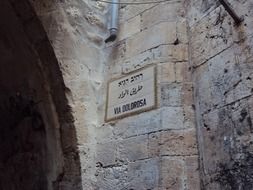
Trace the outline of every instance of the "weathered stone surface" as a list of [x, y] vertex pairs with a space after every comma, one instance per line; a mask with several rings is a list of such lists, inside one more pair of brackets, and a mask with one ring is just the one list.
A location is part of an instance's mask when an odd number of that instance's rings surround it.
[[184, 122], [183, 115], [183, 109], [180, 107], [164, 107], [161, 113], [161, 121], [162, 129], [180, 129], [184, 128], [183, 120]]
[[216, 8], [218, 4], [218, 0], [214, 1], [210, 0], [192, 0], [188, 2], [188, 6], [189, 10], [188, 15], [188, 19], [190, 26], [196, 25], [195, 24], [200, 22], [203, 17], [204, 17], [210, 12]]
[[[185, 62], [179, 62], [175, 64], [176, 81], [177, 82], [179, 83], [184, 81], [185, 76], [186, 78], [185, 73], [186, 75], [185, 71], [186, 67], [185, 69], [187, 63]], [[186, 50], [179, 50], [182, 51], [188, 51]], [[187, 52], [187, 56], [188, 58], [188, 54]], [[188, 59], [187, 57], [186, 59]]]
[[160, 143], [161, 139], [161, 133], [159, 132], [157, 133], [153, 133], [149, 134], [148, 139], [148, 149], [149, 157], [158, 157], [160, 154], [160, 148], [157, 148], [162, 144]]
[[161, 111], [162, 110], [159, 109], [144, 113], [134, 116], [117, 121], [114, 125], [113, 133], [120, 138], [120, 137], [124, 138], [128, 138], [132, 136], [136, 136], [158, 131], [162, 129], [161, 124]]
[[[169, 55], [171, 55], [173, 61], [176, 62], [185, 62], [187, 61], [189, 57], [188, 56], [188, 45], [184, 44], [178, 44], [173, 46], [170, 48], [169, 49]], [[174, 39], [176, 40], [172, 43], [176, 44], [176, 43], [178, 39]]]
[[189, 22], [187, 19], [183, 18], [179, 19], [177, 21], [177, 35], [179, 43], [185, 43], [183, 44], [189, 43], [188, 25], [188, 21]]
[[159, 183], [160, 166], [159, 159], [148, 159], [150, 160], [145, 160], [139, 161], [132, 163], [129, 164], [129, 170], [128, 177], [129, 183], [128, 188], [131, 189], [138, 189], [143, 190], [150, 189], [154, 189], [158, 187]]
[[141, 16], [139, 15], [121, 24], [119, 28], [119, 33], [118, 40], [120, 41], [127, 38], [132, 36], [141, 31]]
[[[141, 5], [123, 5], [120, 10], [122, 14], [120, 16], [120, 22], [124, 22], [136, 16], [140, 15], [147, 10], [148, 10], [153, 7], [157, 5], [154, 4], [142, 4], [144, 5], [139, 6]], [[134, 4], [135, 0], [131, 0], [128, 2], [133, 2]]]
[[124, 161], [132, 161], [141, 160], [147, 158], [148, 158], [148, 136], [146, 135], [142, 135], [140, 136], [132, 137], [122, 141], [118, 142], [118, 159]]
[[158, 72], [159, 82], [164, 83], [172, 83], [176, 81], [175, 64], [173, 63], [163, 63], [158, 65]]
[[107, 142], [102, 144], [97, 144], [96, 149], [96, 163], [101, 164], [103, 166], [114, 165], [116, 161], [117, 155], [117, 153], [116, 142], [112, 141], [111, 142]]
[[184, 163], [182, 160], [174, 158], [164, 157], [163, 156], [161, 167], [161, 183], [160, 188], [162, 189], [175, 190], [179, 190], [183, 189], [184, 185]]
[[203, 63], [232, 45], [233, 41], [233, 37], [232, 33], [233, 29], [231, 18], [227, 16], [226, 17], [227, 13], [220, 7], [210, 13], [199, 23], [195, 27], [191, 29], [191, 34], [192, 34], [191, 38], [192, 44], [192, 58], [195, 66], [201, 65]]
[[186, 175], [187, 181], [187, 189], [191, 190], [192, 189], [196, 190], [200, 190], [200, 182], [199, 167], [199, 163], [198, 156], [193, 156], [185, 158]]
[[251, 45], [252, 25], [252, 21], [249, 20], [249, 16], [252, 12], [250, 7], [251, 1], [229, 1], [231, 6], [239, 16], [244, 16], [246, 20], [239, 26], [234, 26], [234, 22], [230, 15], [216, 1], [197, 1], [193, 0], [190, 3], [188, 15], [191, 33], [190, 34], [192, 43], [191, 48], [192, 61], [196, 67], [194, 75], [196, 112], [197, 116], [199, 149], [200, 157], [200, 165], [202, 184], [202, 188], [209, 189], [252, 189], [252, 183], [251, 178], [252, 174], [250, 170], [252, 164], [251, 145], [251, 126], [252, 121], [250, 113], [252, 90], [252, 83], [251, 79], [252, 67]]
[[226, 100], [227, 93], [229, 95], [232, 90], [240, 83], [240, 76], [239, 63], [237, 63], [234, 54], [233, 48], [231, 49], [229, 48], [221, 54], [208, 61], [209, 71], [209, 77], [211, 88], [211, 92], [212, 102], [214, 105], [219, 107], [224, 105], [227, 101]]
[[[137, 34], [130, 38], [126, 41], [126, 49], [127, 57], [130, 57], [142, 52], [147, 51], [145, 50], [151, 49], [160, 45], [165, 44], [173, 43], [176, 39], [176, 23], [174, 22], [162, 22], [152, 27]], [[159, 35], [157, 35], [157, 31], [160, 31]], [[152, 38], [149, 37], [152, 36]]]
[[182, 105], [181, 103], [182, 99], [181, 93], [182, 91], [182, 87], [180, 85], [176, 84], [162, 84], [161, 87], [161, 106], [178, 106], [178, 107]]
[[197, 155], [198, 152], [197, 149], [196, 133], [195, 129], [191, 129], [187, 130], [181, 130], [165, 131], [161, 133], [161, 139], [160, 143], [161, 147], [160, 153], [161, 155], [178, 156], [193, 155]]
[[176, 2], [174, 3], [162, 3], [149, 9], [142, 14], [142, 27], [141, 25], [142, 30], [149, 28], [154, 25], [160, 22], [169, 21], [173, 21], [177, 20], [177, 19], [180, 14], [180, 9], [182, 9], [182, 7], [181, 2]]
[[[190, 64], [189, 45], [188, 20], [184, 17], [187, 11], [185, 2], [178, 1], [156, 4], [134, 5], [120, 5], [120, 29], [118, 38], [115, 42], [107, 44], [103, 42], [108, 33], [106, 29], [106, 16], [108, 12], [108, 4], [97, 2], [73, 0], [74, 1], [51, 2], [44, 0], [40, 2], [34, 1], [32, 4], [40, 17], [57, 57], [66, 87], [66, 94], [73, 117], [73, 124], [63, 125], [64, 130], [61, 135], [68, 136], [62, 141], [65, 152], [77, 148], [68, 142], [77, 142], [79, 152], [71, 154], [67, 158], [72, 160], [66, 169], [76, 172], [81, 171], [83, 189], [88, 190], [100, 189], [107, 190], [133, 189], [137, 190], [192, 189], [198, 189], [197, 155], [194, 113]], [[135, 70], [151, 64], [158, 66], [158, 77], [157, 90], [158, 106], [153, 110], [108, 123], [104, 123], [104, 116], [107, 82], [113, 78], [121, 76]], [[67, 181], [59, 185], [60, 189], [74, 189]], [[80, 156], [80, 168], [75, 164]], [[41, 39], [36, 37], [34, 41], [38, 41]]]
[[208, 66], [206, 64], [204, 65], [199, 67], [196, 72], [194, 78], [195, 76], [195, 94], [194, 94], [198, 100], [196, 103], [197, 104], [196, 107], [199, 107], [199, 113], [201, 114], [211, 109], [213, 104], [212, 105], [211, 96], [211, 87], [210, 80], [208, 76], [209, 74], [208, 70]]

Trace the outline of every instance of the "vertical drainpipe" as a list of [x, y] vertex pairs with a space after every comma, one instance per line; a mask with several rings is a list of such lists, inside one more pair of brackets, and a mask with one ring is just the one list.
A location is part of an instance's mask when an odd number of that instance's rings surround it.
[[119, 7], [119, 0], [111, 0], [112, 4], [111, 5], [110, 16], [111, 20], [110, 18], [109, 29], [110, 35], [105, 41], [105, 43], [111, 42], [115, 40], [117, 38], [118, 28], [118, 23]]

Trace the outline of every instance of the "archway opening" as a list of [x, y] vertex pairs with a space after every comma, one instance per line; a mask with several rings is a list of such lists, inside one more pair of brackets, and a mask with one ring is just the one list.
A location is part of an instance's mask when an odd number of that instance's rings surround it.
[[71, 113], [65, 95], [63, 81], [56, 57], [45, 32], [40, 22], [29, 3], [25, 1], [9, 1], [5, 0], [0, 2], [0, 152], [0, 189], [7, 190], [38, 190], [75, 189], [81, 189], [80, 164], [76, 143], [76, 136]]

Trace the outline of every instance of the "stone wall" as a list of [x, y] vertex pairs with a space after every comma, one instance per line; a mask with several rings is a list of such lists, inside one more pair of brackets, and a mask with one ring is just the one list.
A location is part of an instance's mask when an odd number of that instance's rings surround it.
[[[23, 109], [27, 108], [30, 115], [17, 126], [28, 127], [23, 133], [26, 137], [33, 129], [33, 118], [30, 113], [35, 114], [36, 128], [44, 122], [44, 127], [32, 143], [42, 148], [33, 152], [41, 159], [47, 150], [50, 162], [46, 163], [42, 160], [37, 159], [36, 166], [40, 166], [40, 173], [48, 172], [38, 184], [43, 183], [46, 179], [48, 185], [40, 188], [70, 190], [68, 189], [101, 190], [121, 189], [148, 190], [180, 189], [199, 190], [201, 181], [201, 189], [252, 189], [252, 102], [252, 72], [252, 10], [253, 0], [229, 1], [238, 13], [244, 15], [244, 22], [239, 26], [235, 26], [232, 19], [217, 1], [210, 0], [172, 1], [156, 4], [134, 5], [120, 5], [120, 29], [118, 38], [114, 43], [105, 44], [104, 39], [108, 36], [106, 20], [108, 13], [108, 4], [87, 0], [30, 0], [31, 5], [23, 0], [0, 1], [1, 7], [8, 7], [1, 12], [2, 16], [14, 14], [10, 22], [17, 23], [12, 26], [4, 19], [0, 20], [6, 26], [1, 31], [1, 59], [6, 65], [1, 65], [1, 80], [0, 87], [7, 93], [1, 93], [1, 116], [6, 115], [7, 120], [1, 120], [8, 126], [14, 121], [5, 110], [12, 110], [11, 102]], [[157, 66], [157, 85], [158, 107], [153, 110], [110, 122], [104, 121], [107, 84], [109, 80], [122, 76], [136, 70], [151, 65]], [[3, 164], [17, 148], [15, 143], [1, 148], [12, 147], [0, 156], [0, 170], [7, 169], [11, 172], [2, 177], [11, 176], [12, 172], [17, 174], [17, 181], [22, 174], [10, 169], [14, 162]], [[16, 140], [25, 145], [21, 149], [25, 155], [27, 140], [14, 136], [9, 142]], [[4, 134], [11, 135], [11, 128], [0, 127], [2, 139], [6, 138]], [[38, 102], [42, 97], [47, 103], [30, 107], [31, 102]], [[20, 133], [20, 127], [14, 127], [13, 134]], [[7, 73], [15, 75], [17, 83]], [[43, 23], [44, 31], [36, 16]], [[33, 88], [40, 93], [34, 94]], [[21, 46], [14, 47], [14, 43]], [[28, 72], [28, 67], [33, 73]], [[15, 113], [18, 117], [20, 112]], [[8, 43], [13, 40], [13, 44]]]
[[[117, 41], [110, 44], [106, 44], [104, 50], [107, 57], [107, 70], [106, 81], [125, 75], [130, 72], [151, 65], [156, 65], [158, 72], [158, 81], [157, 85], [158, 97], [158, 108], [153, 110], [108, 123], [101, 123], [96, 130], [96, 145], [95, 162], [97, 163], [95, 177], [96, 183], [89, 189], [101, 189], [105, 190], [114, 189], [124, 189], [145, 190], [152, 189], [157, 190], [172, 189], [170, 190], [189, 189], [199, 190], [198, 159], [198, 155], [193, 105], [191, 73], [189, 69], [188, 40], [187, 22], [185, 18], [185, 4], [180, 1], [157, 4], [139, 5], [122, 5], [120, 9], [120, 31]], [[104, 116], [104, 108], [100, 115]]]
[[[120, 189], [174, 189], [199, 189], [198, 156], [192, 94], [193, 87], [189, 65], [188, 46], [188, 37], [187, 22], [185, 18], [185, 4], [180, 1], [157, 4], [120, 6], [120, 31], [117, 41], [110, 44], [104, 44], [103, 40], [107, 37], [106, 18], [109, 5], [90, 1], [31, 1], [46, 30], [55, 52], [60, 65], [66, 87], [66, 93], [73, 116], [75, 120], [74, 125], [77, 136], [82, 177], [83, 189], [88, 190], [99, 189], [103, 190]], [[157, 87], [159, 103], [158, 108], [154, 110], [109, 123], [104, 122], [107, 81], [148, 65], [156, 65], [158, 72], [158, 82]]]
[[195, 99], [200, 159], [202, 185], [202, 189], [253, 189], [252, 182], [253, 176], [252, 169], [253, 165], [252, 146], [252, 95], [253, 91], [252, 80], [252, 32], [253, 0], [237, 1], [231, 0], [229, 1], [237, 14], [244, 17], [244, 22], [239, 26], [235, 26], [233, 20], [224, 9], [217, 1], [206, 1], [192, 0], [189, 5], [188, 19], [190, 24], [190, 35], [191, 63], [193, 70], [195, 92], [194, 95]]

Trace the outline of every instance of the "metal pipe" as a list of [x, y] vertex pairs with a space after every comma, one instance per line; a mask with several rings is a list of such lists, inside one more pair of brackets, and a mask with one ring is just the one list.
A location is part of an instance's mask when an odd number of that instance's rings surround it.
[[228, 0], [219, 0], [219, 1], [221, 4], [234, 20], [236, 25], [238, 25], [244, 20], [243, 18], [238, 16], [230, 5], [227, 1]]
[[118, 23], [119, 7], [119, 0], [112, 0], [111, 8], [110, 13], [111, 13], [110, 17], [109, 30], [110, 34], [108, 38], [105, 41], [105, 43], [111, 42], [115, 40], [117, 38], [118, 30]]

